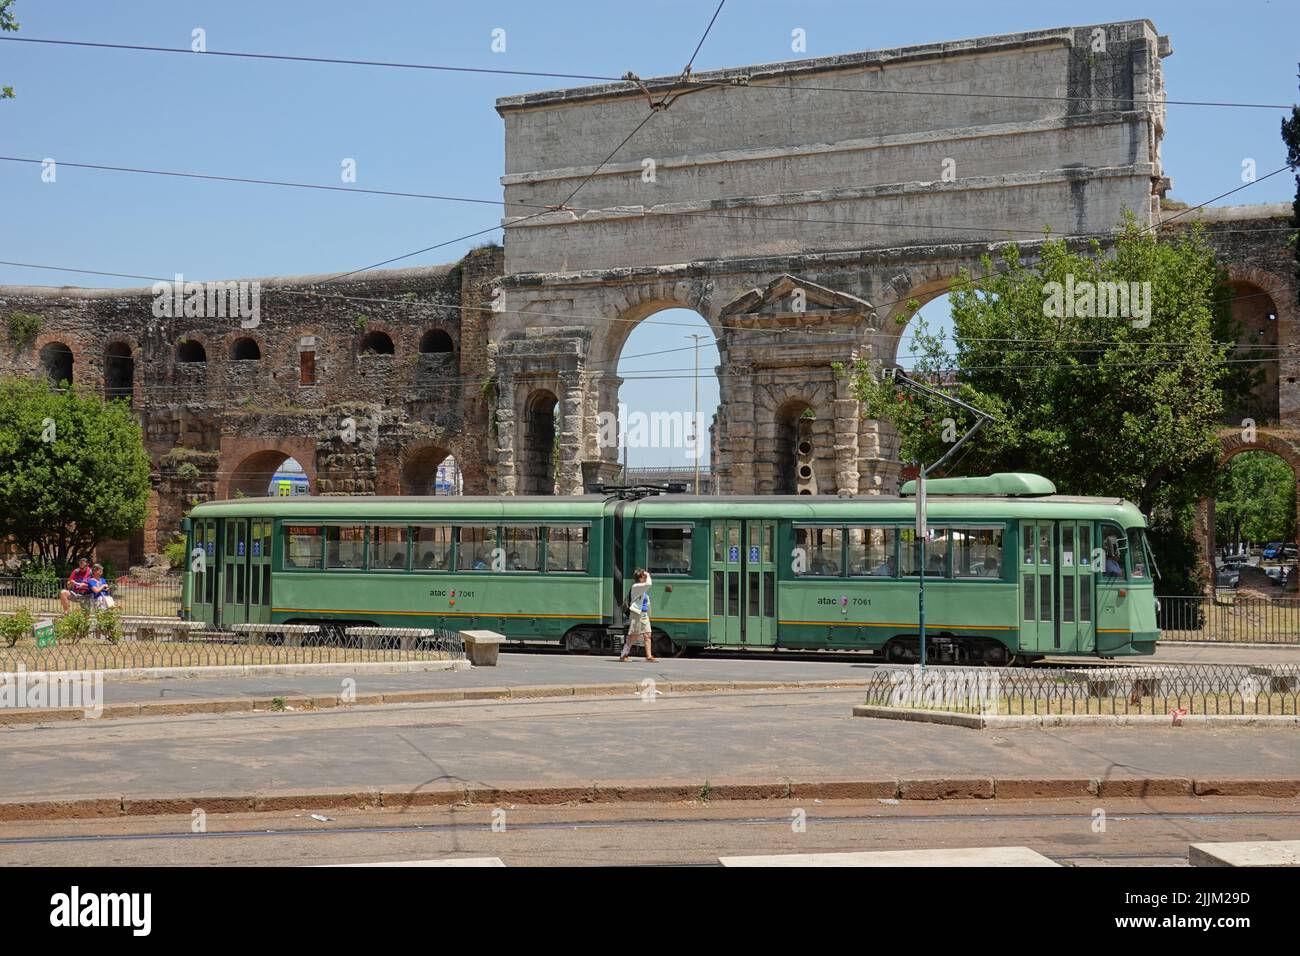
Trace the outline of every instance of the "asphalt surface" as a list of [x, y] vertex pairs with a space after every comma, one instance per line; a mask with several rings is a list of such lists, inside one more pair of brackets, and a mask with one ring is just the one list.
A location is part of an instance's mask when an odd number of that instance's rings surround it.
[[[670, 658], [651, 664], [637, 657], [624, 664], [613, 656], [570, 655], [548, 647], [524, 652], [504, 651], [497, 667], [459, 671], [380, 674], [360, 672], [354, 677], [356, 694], [444, 688], [543, 685], [602, 684], [633, 679], [720, 681], [753, 680], [802, 681], [868, 677], [883, 662], [861, 653], [820, 654], [715, 653], [699, 658]], [[244, 699], [340, 693], [344, 676], [295, 676], [184, 678], [141, 681], [105, 680], [103, 700], [107, 704], [163, 700]], [[1271, 647], [1216, 645], [1209, 646], [1173, 645], [1161, 647], [1154, 657], [1135, 659], [1135, 663], [1300, 663], [1300, 645]], [[1084, 661], [1099, 664], [1114, 662]]]
[[112, 820], [0, 824], [0, 863], [11, 866], [158, 865], [190, 866], [257, 865], [283, 866], [393, 862], [461, 857], [498, 857], [508, 866], [590, 866], [644, 864], [716, 864], [718, 856], [992, 846], [1027, 846], [1066, 866], [1185, 866], [1188, 843], [1300, 838], [1300, 800], [1257, 799], [1126, 798], [1102, 800], [966, 801], [888, 804], [878, 801], [809, 801], [783, 800], [660, 805], [416, 808], [406, 812], [376, 811], [330, 812], [323, 822], [304, 812], [208, 815], [199, 834], [191, 815]]
[[765, 692], [583, 698], [402, 704], [288, 713], [271, 712], [12, 725], [0, 729], [0, 799], [175, 796], [187, 798], [253, 793], [381, 788], [409, 792], [458, 786], [511, 787], [608, 784], [857, 779], [877, 777], [1250, 777], [1294, 776], [1300, 765], [1300, 734], [1291, 729], [1092, 728], [992, 731], [851, 717], [859, 692], [771, 691]]

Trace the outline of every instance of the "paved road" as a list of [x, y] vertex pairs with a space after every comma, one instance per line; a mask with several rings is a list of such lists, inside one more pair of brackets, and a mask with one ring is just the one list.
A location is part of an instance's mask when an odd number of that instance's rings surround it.
[[[1076, 866], [1137, 865], [1177, 866], [1186, 863], [1187, 843], [1300, 838], [1300, 801], [1260, 799], [1218, 799], [1212, 802], [1162, 797], [1158, 799], [979, 801], [886, 805], [879, 802], [770, 800], [739, 803], [505, 808], [494, 831], [492, 807], [418, 808], [405, 812], [331, 811], [329, 822], [314, 821], [305, 811], [208, 816], [206, 833], [193, 835], [190, 815], [121, 820], [0, 824], [0, 862], [13, 866], [202, 865], [309, 865], [493, 856], [511, 865], [713, 864], [723, 855], [1025, 845], [1063, 864]], [[1097, 810], [1105, 810], [1105, 830], [1099, 833]]]
[[[842, 653], [821, 655], [717, 654], [699, 658], [664, 659], [654, 665], [637, 658], [623, 665], [614, 657], [568, 655], [548, 648], [536, 651], [503, 653], [498, 667], [456, 672], [428, 672], [409, 674], [367, 674], [356, 677], [358, 694], [437, 688], [529, 685], [534, 684], [597, 684], [648, 677], [660, 680], [812, 680], [865, 678], [881, 664], [868, 655]], [[200, 700], [220, 698], [261, 698], [315, 694], [337, 694], [342, 689], [342, 676], [314, 677], [194, 678], [145, 681], [105, 681], [106, 704], [161, 700]], [[1200, 662], [1300, 663], [1300, 646], [1284, 647], [1170, 646], [1142, 662]]]
[[334, 790], [371, 787], [407, 790], [464, 785], [497, 787], [605, 783], [720, 783], [732, 780], [819, 780], [891, 776], [1114, 777], [1120, 776], [1271, 777], [1294, 775], [1300, 764], [1300, 733], [1286, 729], [1072, 728], [996, 732], [851, 717], [858, 692], [769, 691], [758, 693], [667, 695], [648, 703], [634, 696], [392, 705], [306, 712], [203, 715], [10, 726], [0, 729], [0, 799], [118, 796], [200, 796], [288, 790]]

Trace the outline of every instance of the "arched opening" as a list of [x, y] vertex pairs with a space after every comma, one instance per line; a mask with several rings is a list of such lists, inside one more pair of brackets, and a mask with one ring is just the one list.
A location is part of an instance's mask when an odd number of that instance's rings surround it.
[[65, 387], [73, 382], [73, 352], [66, 344], [59, 342], [51, 342], [42, 347], [40, 351], [40, 360], [43, 368], [51, 383], [57, 387]]
[[720, 356], [714, 332], [702, 315], [688, 308], [667, 308], [637, 323], [621, 346], [617, 366], [618, 388], [616, 399], [617, 428], [600, 429], [600, 441], [617, 441], [617, 453], [623, 484], [681, 482], [691, 491], [705, 494], [714, 492], [715, 462], [712, 455], [715, 433], [719, 444], [725, 442], [725, 421], [718, 430], [720, 390], [718, 371]]
[[454, 343], [451, 337], [447, 332], [440, 329], [430, 329], [421, 338], [419, 349], [422, 354], [429, 354], [450, 353], [454, 351]]
[[383, 331], [375, 330], [366, 333], [362, 338], [359, 349], [361, 355], [395, 355], [395, 348], [391, 337]]
[[405, 495], [423, 496], [434, 495], [457, 495], [462, 493], [462, 488], [459, 469], [454, 459], [445, 448], [431, 446], [407, 455], [402, 466], [400, 476], [400, 494]]
[[1275, 597], [1283, 588], [1284, 569], [1291, 569], [1287, 577], [1287, 590], [1296, 590], [1295, 575], [1297, 530], [1295, 469], [1287, 460], [1270, 451], [1255, 448], [1232, 454], [1220, 469], [1211, 506], [1214, 519], [1212, 528], [1213, 584], [1216, 589], [1236, 590], [1243, 596]]
[[310, 481], [302, 465], [290, 455], [277, 450], [264, 450], [245, 457], [232, 472], [229, 480], [227, 493], [229, 497], [287, 497], [310, 494]]
[[559, 455], [558, 439], [560, 406], [557, 397], [549, 390], [539, 389], [529, 395], [524, 408], [523, 450], [520, 472], [520, 494], [549, 495], [554, 493]]
[[1258, 286], [1246, 281], [1229, 282], [1231, 318], [1240, 349], [1233, 355], [1238, 389], [1231, 397], [1225, 409], [1225, 423], [1236, 426], [1249, 417], [1258, 426], [1277, 424], [1279, 420], [1279, 327], [1277, 306], [1270, 295]]
[[129, 403], [133, 400], [134, 362], [130, 345], [124, 342], [113, 342], [106, 347], [104, 355], [104, 369], [105, 395], [108, 400], [124, 399]]
[[815, 495], [821, 493], [815, 467], [819, 441], [823, 436], [818, 434], [816, 415], [813, 409], [805, 400], [791, 400], [778, 408], [775, 416], [776, 430], [774, 457], [774, 493], [783, 494]]
[[179, 343], [177, 347], [177, 363], [190, 364], [206, 363], [207, 359], [205, 347], [196, 340], [188, 339]]
[[233, 344], [231, 351], [231, 359], [235, 361], [259, 361], [261, 357], [260, 347], [254, 339], [246, 337], [238, 340]]

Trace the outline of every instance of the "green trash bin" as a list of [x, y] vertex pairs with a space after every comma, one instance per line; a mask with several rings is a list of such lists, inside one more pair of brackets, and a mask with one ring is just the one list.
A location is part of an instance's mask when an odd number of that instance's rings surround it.
[[56, 634], [54, 621], [50, 619], [43, 619], [36, 622], [33, 626], [33, 635], [36, 641], [38, 647], [42, 648], [56, 645]]

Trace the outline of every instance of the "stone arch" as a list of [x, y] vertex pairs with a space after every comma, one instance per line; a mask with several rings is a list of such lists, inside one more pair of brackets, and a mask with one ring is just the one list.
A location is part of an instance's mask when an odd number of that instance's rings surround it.
[[359, 336], [357, 344], [357, 354], [363, 356], [392, 356], [396, 354], [396, 350], [393, 337], [386, 329], [379, 327], [369, 327]]
[[175, 351], [175, 359], [178, 364], [207, 364], [207, 351], [205, 343], [202, 337], [198, 335], [186, 335], [178, 340]]
[[834, 474], [833, 394], [825, 385], [797, 389], [759, 388], [755, 404], [756, 463], [755, 490], [759, 493], [796, 494], [799, 490], [800, 444], [807, 443], [812, 473], [812, 479], [820, 494], [835, 494], [837, 490]]
[[124, 399], [129, 403], [133, 402], [135, 374], [135, 350], [130, 342], [121, 338], [114, 338], [105, 344], [103, 360], [103, 375], [105, 399]]
[[434, 327], [425, 331], [419, 342], [419, 353], [424, 354], [439, 354], [452, 353], [456, 351], [456, 343], [449, 331], [439, 327]]
[[[1267, 451], [1285, 461], [1290, 467], [1297, 484], [1297, 537], [1300, 538], [1300, 431], [1232, 428], [1222, 430], [1219, 435], [1221, 448], [1218, 465], [1220, 469], [1233, 457], [1246, 451]], [[1213, 590], [1214, 578], [1216, 539], [1215, 501], [1212, 496], [1200, 500], [1197, 509], [1196, 532], [1201, 544], [1199, 563], [1201, 572], [1209, 583], [1208, 588]]]
[[558, 436], [557, 419], [560, 403], [556, 393], [546, 387], [537, 387], [529, 391], [522, 405], [522, 437], [519, 461], [519, 494], [549, 495], [555, 493], [556, 478], [555, 449]]
[[696, 312], [707, 322], [721, 350], [724, 342], [724, 331], [713, 301], [713, 282], [665, 280], [624, 286], [610, 292], [608, 305], [612, 310], [613, 321], [599, 323], [592, 331], [587, 360], [604, 368], [614, 368], [629, 337], [640, 322], [662, 311], [679, 308]]
[[[878, 308], [883, 318], [873, 337], [873, 355], [883, 365], [891, 366], [896, 364], [900, 344], [913, 316], [908, 304], [914, 300], [918, 305], [917, 313], [929, 303], [952, 291], [952, 282], [958, 278], [965, 263], [958, 261], [925, 264], [911, 271], [901, 273], [885, 284]], [[901, 317], [907, 317], [908, 321], [900, 323]]]
[[1285, 280], [1253, 266], [1231, 265], [1227, 267], [1227, 285], [1232, 295], [1229, 305], [1233, 322], [1238, 328], [1238, 344], [1258, 346], [1261, 360], [1256, 371], [1253, 392], [1239, 407], [1225, 410], [1225, 421], [1232, 425], [1248, 417], [1258, 425], [1270, 426], [1279, 424], [1282, 416], [1282, 382], [1285, 376], [1293, 387], [1296, 381], [1295, 369], [1284, 367], [1291, 364], [1288, 347], [1295, 341], [1294, 326], [1297, 317]]
[[37, 352], [42, 369], [50, 382], [56, 387], [61, 387], [65, 381], [68, 385], [75, 384], [75, 371], [76, 357], [73, 348], [65, 342], [52, 338], [37, 342], [39, 347]]
[[254, 336], [239, 336], [230, 344], [229, 357], [232, 361], [260, 361], [263, 356], [262, 346]]
[[240, 492], [245, 497], [266, 497], [272, 476], [291, 457], [300, 464], [308, 479], [310, 492], [317, 493], [315, 440], [306, 438], [281, 439], [271, 446], [259, 439], [223, 441], [219, 467], [218, 498], [236, 498]]
[[424, 496], [436, 494], [435, 483], [438, 468], [451, 453], [450, 448], [445, 445], [433, 442], [421, 442], [407, 445], [400, 451], [398, 465], [398, 493], [404, 496]]

